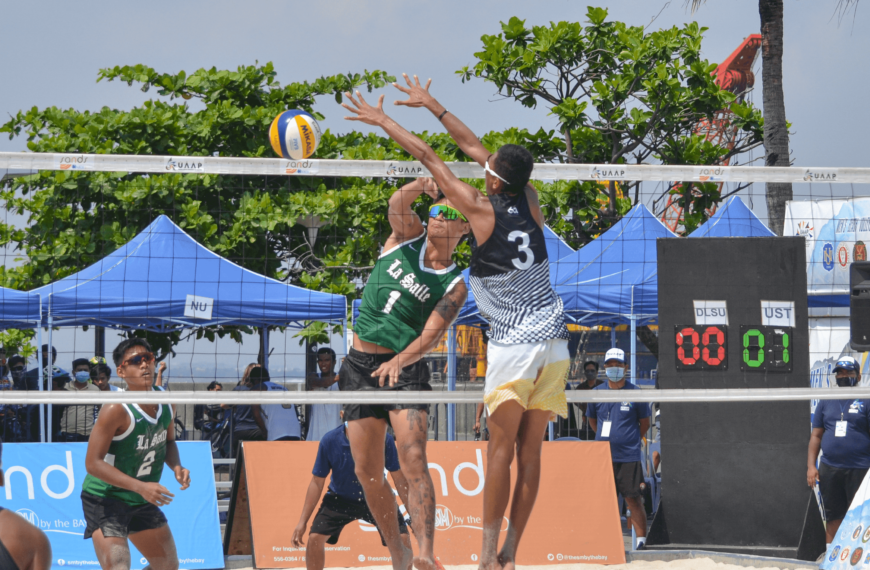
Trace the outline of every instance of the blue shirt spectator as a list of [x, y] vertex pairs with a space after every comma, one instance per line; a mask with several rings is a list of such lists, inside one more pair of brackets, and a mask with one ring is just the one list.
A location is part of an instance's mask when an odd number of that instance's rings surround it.
[[[326, 433], [320, 441], [312, 475], [324, 478], [332, 472], [328, 492], [335, 494], [346, 500], [361, 502], [365, 501], [364, 492], [355, 474], [355, 464], [352, 457], [349, 441], [346, 435], [344, 423], [336, 428]], [[393, 437], [387, 432], [385, 444], [385, 467], [390, 472], [395, 472], [400, 470], [397, 451]]]
[[[822, 453], [820, 461], [832, 467], [851, 469], [870, 468], [870, 400], [820, 400], [813, 416], [812, 428], [824, 428], [821, 445]], [[836, 426], [839, 421], [846, 421], [846, 432], [838, 438]]]
[[[612, 461], [618, 463], [625, 463], [641, 461], [641, 435], [639, 427], [639, 420], [650, 417], [651, 413], [649, 404], [638, 402], [615, 402], [611, 403], [588, 403], [586, 416], [597, 421], [595, 441], [610, 441]], [[636, 385], [626, 381], [623, 390], [639, 390]], [[594, 388], [594, 390], [611, 390], [608, 382]], [[609, 435], [602, 435], [606, 422], [610, 422]]]
[[[233, 405], [233, 431], [256, 430], [258, 427], [255, 421], [252, 410], [250, 405]], [[251, 387], [244, 385], [240, 385], [233, 388], [233, 391], [250, 391]]]

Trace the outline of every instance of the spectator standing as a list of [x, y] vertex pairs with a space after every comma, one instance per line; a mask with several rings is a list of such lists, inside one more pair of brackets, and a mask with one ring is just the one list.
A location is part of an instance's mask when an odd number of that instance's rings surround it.
[[[253, 405], [252, 410], [255, 420], [268, 441], [301, 441], [301, 428], [294, 404], [269, 404], [267, 405]], [[261, 367], [263, 376], [258, 389], [268, 391], [287, 391], [284, 387], [278, 384], [271, 382], [267, 371]], [[252, 375], [253, 377], [257, 371], [256, 369]]]
[[[341, 404], [312, 404], [306, 439], [308, 441], [320, 441], [325, 434], [341, 424], [340, 412]], [[317, 352], [317, 362], [320, 373], [312, 375], [308, 378], [308, 390], [317, 391], [339, 391], [338, 375], [335, 371], [336, 361], [336, 354], [331, 347], [322, 347]]]
[[[306, 570], [323, 570], [325, 563], [325, 544], [337, 544], [342, 529], [348, 524], [356, 520], [363, 520], [379, 527], [367, 505], [362, 487], [355, 473], [355, 466], [344, 424], [326, 433], [320, 441], [313, 471], [313, 476], [308, 488], [300, 519], [292, 535], [291, 544], [298, 549], [304, 546], [304, 536], [308, 522], [321, 495], [326, 477], [332, 474], [328, 490], [322, 501], [310, 531], [306, 551]], [[385, 439], [385, 465], [404, 504], [408, 504], [408, 484], [400, 469], [397, 450], [393, 436], [387, 433]], [[398, 524], [402, 542], [409, 552], [411, 548], [406, 522], [397, 509]], [[381, 534], [382, 545], [386, 544]]]
[[[633, 402], [593, 403], [587, 405], [587, 417], [591, 427], [596, 432], [595, 441], [610, 441], [613, 469], [617, 492], [623, 496], [631, 512], [631, 522], [637, 534], [637, 550], [645, 550], [646, 530], [646, 513], [642, 497], [641, 486], [644, 480], [641, 462], [641, 439], [648, 429], [650, 422], [650, 404]], [[623, 350], [613, 347], [605, 354], [605, 370], [608, 382], [592, 389], [596, 390], [638, 390], [639, 388], [625, 379], [625, 355]]]
[[[240, 441], [265, 441], [265, 434], [255, 419], [250, 405], [225, 405], [221, 407], [231, 407], [233, 427], [231, 448], [237, 458], [239, 451], [238, 447]], [[246, 368], [241, 381], [232, 391], [248, 391], [253, 389], [259, 389], [259, 383], [263, 372], [257, 372], [255, 379], [253, 371], [262, 370], [261, 364], [251, 363]], [[254, 388], [254, 381], [258, 385]]]
[[14, 390], [25, 390], [25, 377], [26, 359], [19, 355], [15, 355], [7, 360], [7, 365], [10, 371], [10, 377]]
[[[583, 366], [584, 381], [575, 386], [574, 390], [592, 390], [605, 383], [598, 378], [599, 370], [599, 366], [598, 362], [589, 360], [585, 362]], [[594, 440], [596, 437], [596, 430], [589, 425], [587, 414], [588, 403], [579, 403], [578, 405], [583, 417], [578, 436], [581, 440]]]
[[104, 357], [94, 356], [88, 361], [90, 366], [89, 372], [92, 383], [98, 387], [102, 391], [124, 391], [124, 389], [114, 385], [110, 384], [112, 371]]
[[[61, 373], [66, 374], [64, 370], [54, 366], [57, 358], [57, 349], [51, 346], [51, 365], [48, 364], [49, 356], [48, 344], [42, 344], [42, 363], [46, 370], [53, 370], [52, 377]], [[39, 390], [39, 374], [38, 363], [36, 367], [26, 372], [23, 379], [22, 390]], [[49, 376], [47, 372], [44, 376]]]
[[[808, 462], [807, 483], [811, 487], [818, 483], [826, 518], [826, 543], [830, 546], [870, 466], [870, 400], [819, 400], [813, 415], [811, 438], [808, 447]], [[838, 387], [854, 387], [861, 379], [859, 363], [851, 356], [842, 356], [833, 369]], [[817, 469], [816, 464], [821, 449], [822, 455]]]
[[[63, 413], [60, 425], [61, 433], [61, 441], [76, 442], [87, 442], [93, 428], [95, 417], [94, 405], [71, 405], [66, 407]], [[95, 385], [90, 383], [90, 365], [87, 359], [81, 358], [73, 361], [73, 381], [66, 386], [65, 390], [75, 392], [89, 391], [96, 392], [101, 390]]]
[[[216, 423], [220, 422], [223, 417], [224, 413], [220, 404], [198, 404], [194, 406], [194, 428], [206, 431], [211, 431]], [[223, 385], [216, 381], [212, 381], [207, 386], [207, 391], [223, 391]]]

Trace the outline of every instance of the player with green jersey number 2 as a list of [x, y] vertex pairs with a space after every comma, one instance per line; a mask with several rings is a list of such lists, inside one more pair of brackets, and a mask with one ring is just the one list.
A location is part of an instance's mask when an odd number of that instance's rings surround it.
[[[470, 230], [469, 224], [450, 201], [439, 195], [437, 185], [430, 179], [424, 177], [404, 186], [390, 197], [388, 217], [392, 230], [365, 286], [359, 316], [355, 324], [353, 345], [339, 373], [339, 390], [431, 390], [428, 368], [422, 358], [436, 346], [465, 303], [467, 290], [459, 270], [452, 261], [455, 247]], [[363, 488], [367, 504], [390, 551], [395, 570], [409, 570], [413, 554], [401, 545], [396, 512], [397, 507], [392, 491], [384, 476], [384, 444], [387, 424], [392, 426], [397, 444], [400, 467], [409, 484], [409, 513], [420, 550], [412, 563], [419, 570], [436, 570], [433, 548], [435, 521], [435, 494], [426, 456], [426, 442], [428, 435], [428, 404], [390, 405], [344, 405], [344, 417], [357, 477]], [[435, 199], [426, 229], [410, 206], [424, 192]]]
[[[151, 570], [177, 570], [179, 566], [174, 540], [164, 515], [158, 507], [169, 504], [174, 495], [159, 483], [164, 463], [172, 469], [182, 491], [190, 486], [190, 472], [181, 465], [173, 427], [174, 407], [163, 404], [110, 404], [103, 407], [89, 439], [86, 458], [87, 475], [83, 484], [82, 501], [86, 524], [85, 539], [91, 538], [102, 570], [130, 570], [131, 564], [128, 537], [147, 560]], [[149, 345], [144, 339], [132, 338], [120, 343], [112, 353], [118, 375], [126, 382], [128, 391], [151, 391], [156, 361]]]

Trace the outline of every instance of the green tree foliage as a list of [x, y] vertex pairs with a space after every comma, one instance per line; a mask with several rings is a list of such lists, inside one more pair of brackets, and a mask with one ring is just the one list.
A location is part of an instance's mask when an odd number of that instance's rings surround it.
[[[700, 57], [703, 29], [693, 22], [682, 27], [651, 31], [607, 20], [607, 9], [589, 7], [587, 26], [565, 21], [527, 28], [524, 21], [515, 17], [502, 24], [501, 34], [482, 36], [483, 50], [474, 54], [478, 62], [457, 72], [464, 81], [479, 77], [496, 85], [500, 94], [531, 108], [544, 103], [557, 120], [559, 137], [540, 145], [541, 134], [518, 133], [537, 154], [537, 160], [567, 163], [662, 164], [719, 164], [729, 157], [761, 145], [763, 122], [760, 112], [747, 103], [737, 103], [733, 94], [718, 87], [712, 74], [717, 66]], [[639, 183], [623, 185], [623, 200], [618, 197], [615, 184], [606, 190], [592, 182], [569, 184], [566, 192], [546, 192], [551, 207], [561, 209], [566, 206], [579, 214], [574, 220], [575, 238], [581, 242], [605, 229], [630, 207], [629, 195]], [[720, 109], [731, 109], [739, 135], [732, 150], [713, 144], [694, 132], [699, 121], [710, 120]], [[719, 199], [715, 184], [703, 184], [686, 191], [676, 188], [681, 201], [690, 201], [688, 210], [698, 214], [687, 219], [687, 230], [703, 221], [705, 208]], [[607, 212], [598, 212], [602, 201], [610, 206]]]

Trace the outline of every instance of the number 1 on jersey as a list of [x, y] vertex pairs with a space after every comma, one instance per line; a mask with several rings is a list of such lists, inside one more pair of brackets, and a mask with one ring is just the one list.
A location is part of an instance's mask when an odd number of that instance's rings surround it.
[[392, 310], [393, 306], [400, 297], [402, 292], [394, 290], [390, 294], [387, 302], [382, 312], [386, 314], [390, 314]]
[[534, 262], [534, 252], [528, 247], [530, 242], [529, 236], [526, 232], [518, 231], [513, 231], [507, 236], [508, 241], [514, 242], [519, 239], [521, 243], [518, 245], [518, 252], [526, 258], [521, 261], [519, 257], [511, 259], [511, 261], [515, 267], [521, 270], [525, 270], [532, 266]]

